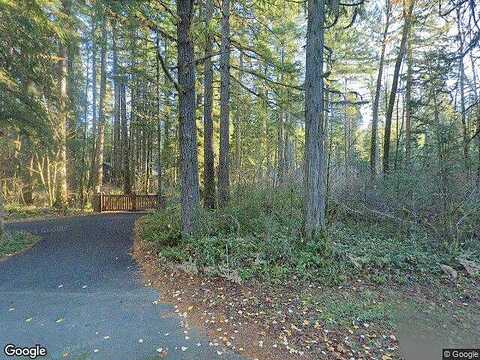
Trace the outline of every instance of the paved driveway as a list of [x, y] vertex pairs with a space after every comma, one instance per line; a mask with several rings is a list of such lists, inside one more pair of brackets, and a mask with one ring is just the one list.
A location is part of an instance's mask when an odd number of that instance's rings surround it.
[[132, 243], [132, 227], [139, 214], [104, 214], [104, 215], [80, 217], [11, 224], [6, 227], [11, 230], [25, 230], [41, 236], [43, 240], [30, 250], [0, 263], [0, 359], [10, 359], [3, 352], [4, 345], [11, 343], [21, 346], [44, 345], [48, 350], [47, 359], [145, 360], [156, 359], [241, 359], [234, 354], [226, 353], [222, 348], [209, 345], [209, 341], [191, 329], [186, 329], [170, 305], [162, 304], [158, 294], [154, 289], [144, 286], [137, 268], [129, 253]]

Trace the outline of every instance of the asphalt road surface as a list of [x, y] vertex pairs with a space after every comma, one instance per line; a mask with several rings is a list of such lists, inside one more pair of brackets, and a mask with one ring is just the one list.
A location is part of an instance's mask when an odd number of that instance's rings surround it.
[[129, 253], [133, 242], [132, 233], [134, 221], [138, 218], [139, 214], [104, 214], [100, 215], [8, 224], [6, 230], [23, 230], [40, 235], [42, 239], [36, 246], [22, 254], [0, 262], [0, 359], [15, 359], [4, 354], [4, 346], [9, 343], [19, 346], [32, 346], [39, 344], [47, 348], [48, 356], [36, 359], [67, 360], [126, 360], [187, 359], [203, 360], [224, 359], [241, 359], [238, 355], [230, 353], [192, 329], [185, 328], [180, 317], [175, 314], [173, 307], [162, 303], [157, 291], [144, 285], [137, 267]]

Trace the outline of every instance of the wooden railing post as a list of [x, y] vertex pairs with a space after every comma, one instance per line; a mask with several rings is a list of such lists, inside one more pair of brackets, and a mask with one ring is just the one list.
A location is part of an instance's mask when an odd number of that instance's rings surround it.
[[149, 194], [138, 195], [135, 193], [121, 195], [98, 193], [97, 194], [93, 194], [92, 205], [95, 212], [112, 211], [137, 211], [151, 209], [159, 209], [165, 207], [165, 197], [157, 195]]

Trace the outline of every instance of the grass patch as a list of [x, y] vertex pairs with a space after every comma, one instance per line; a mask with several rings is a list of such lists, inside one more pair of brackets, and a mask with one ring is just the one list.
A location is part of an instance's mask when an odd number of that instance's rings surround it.
[[32, 234], [25, 232], [8, 232], [4, 234], [4, 238], [0, 240], [0, 258], [11, 256], [21, 252], [31, 247], [37, 243], [40, 238]]
[[33, 205], [25, 205], [12, 203], [5, 205], [6, 218], [4, 219], [9, 220], [14, 220], [30, 218], [47, 217], [70, 216], [79, 215], [89, 211], [91, 212], [91, 209], [85, 210], [73, 208], [69, 208], [59, 209], [47, 207], [40, 207]]
[[364, 289], [353, 297], [351, 292], [346, 292], [338, 291], [334, 293], [330, 292], [302, 298], [304, 304], [315, 307], [319, 313], [319, 319], [328, 325], [333, 326], [349, 326], [367, 324], [372, 323], [381, 324], [387, 327], [391, 327], [394, 319], [393, 314], [394, 306], [392, 302], [384, 301], [380, 298], [378, 293], [368, 289]]

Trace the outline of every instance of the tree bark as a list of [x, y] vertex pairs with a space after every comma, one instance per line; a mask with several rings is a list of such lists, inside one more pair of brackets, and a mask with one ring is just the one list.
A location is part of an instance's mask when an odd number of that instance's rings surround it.
[[[162, 142], [161, 144], [162, 138], [161, 130], [162, 132], [161, 112], [160, 89], [160, 66], [159, 59], [158, 54], [156, 58], [156, 104], [157, 126], [157, 188], [157, 195], [161, 198], [163, 194], [162, 181]], [[156, 42], [157, 54], [160, 52], [160, 36], [158, 32], [156, 34]]]
[[[278, 185], [282, 185], [284, 183], [285, 173], [285, 136], [284, 132], [285, 128], [285, 109], [284, 88], [279, 93], [279, 109], [277, 127], [277, 159]], [[284, 59], [285, 55], [284, 53], [284, 49], [282, 46], [281, 53], [281, 67], [279, 79], [280, 83], [284, 83]]]
[[464, 45], [463, 34], [461, 26], [460, 8], [457, 7], [457, 24], [459, 47], [459, 80], [460, 102], [461, 121], [462, 125], [463, 147], [463, 155], [465, 164], [465, 168], [468, 172], [469, 168], [469, 139], [467, 123], [466, 119], [465, 102], [465, 71], [464, 66], [463, 55]]
[[87, 49], [86, 62], [85, 86], [84, 93], [83, 113], [82, 140], [82, 149], [81, 168], [79, 190], [79, 196], [80, 206], [83, 211], [85, 204], [85, 187], [87, 180], [88, 182], [87, 176], [88, 172], [86, 168], [87, 143], [88, 113], [88, 101], [89, 79], [89, 54]]
[[[67, 90], [68, 66], [68, 49], [64, 44], [60, 43], [59, 56], [60, 57], [59, 64], [60, 91], [59, 104], [59, 112], [57, 128], [57, 143], [58, 147], [56, 193], [55, 206], [61, 208], [67, 207], [68, 194], [67, 175], [67, 134], [68, 112], [68, 94]], [[68, 1], [62, 1], [64, 14], [68, 15], [70, 10]]]
[[4, 227], [4, 218], [5, 214], [4, 210], [4, 200], [2, 191], [0, 191], [0, 241], [1, 243], [3, 239], [4, 241], [4, 236], [5, 232]]
[[476, 107], [477, 108], [476, 113], [477, 118], [476, 121], [476, 130], [477, 134], [476, 138], [477, 148], [477, 153], [478, 161], [477, 166], [476, 183], [478, 191], [480, 191], [480, 102], [479, 104], [480, 98], [477, 86], [477, 76], [474, 57], [471, 51], [470, 54], [470, 58], [472, 69], [472, 77], [474, 93], [475, 100], [477, 104]]
[[91, 33], [92, 43], [92, 149], [90, 167], [90, 174], [88, 184], [88, 189], [90, 189], [94, 186], [95, 178], [95, 163], [96, 165], [95, 157], [96, 153], [95, 149], [96, 143], [97, 121], [97, 49], [96, 32], [97, 24], [96, 11], [95, 9], [91, 17], [92, 25]]
[[104, 141], [105, 129], [105, 105], [106, 83], [106, 49], [107, 45], [106, 42], [107, 38], [106, 25], [106, 20], [102, 18], [102, 32], [100, 62], [101, 60], [100, 69], [101, 72], [100, 77], [99, 112], [96, 150], [95, 161], [95, 193], [101, 193], [103, 184]]
[[191, 25], [193, 14], [193, 0], [178, 0], [176, 3], [178, 20], [177, 21], [177, 44], [179, 99], [179, 129], [181, 172], [181, 185], [182, 233], [185, 235], [192, 233], [194, 222], [194, 215], [198, 205], [199, 197], [197, 143], [195, 112], [196, 99], [195, 94], [195, 66], [194, 49], [191, 34]]
[[[128, 144], [129, 148], [128, 154], [129, 158], [129, 165], [128, 172], [130, 187], [131, 191], [136, 192], [136, 168], [138, 163], [137, 159], [138, 137], [138, 118], [137, 114], [139, 111], [139, 90], [138, 92], [139, 83], [137, 73], [132, 73], [129, 89], [130, 91], [130, 117], [129, 140]], [[136, 29], [132, 29], [130, 36], [131, 41], [130, 44], [130, 56], [131, 60], [130, 65], [134, 69], [137, 65], [136, 49], [137, 45], [137, 33]]]
[[[211, 209], [215, 208], [215, 176], [214, 161], [213, 138], [213, 121], [212, 117], [213, 99], [213, 66], [211, 58], [213, 45], [213, 41], [212, 34], [208, 31], [206, 40], [205, 49], [204, 78], [204, 112], [203, 116], [204, 126], [204, 203], [205, 207]], [[205, 26], [207, 26], [211, 21], [213, 14], [213, 0], [206, 0], [205, 19]]]
[[404, 10], [404, 22], [399, 52], [396, 60], [392, 82], [392, 85], [387, 110], [385, 124], [384, 145], [383, 168], [383, 173], [386, 174], [389, 172], [389, 161], [390, 149], [391, 131], [392, 119], [398, 85], [401, 66], [405, 51], [407, 39], [409, 33], [415, 0], [409, 0], [406, 12]]
[[125, 81], [122, 77], [120, 84], [120, 100], [121, 122], [121, 130], [122, 152], [123, 165], [122, 166], [123, 190], [125, 194], [131, 194], [132, 190], [131, 188], [130, 175], [130, 163], [128, 127], [127, 119], [126, 102], [126, 88]]
[[476, 179], [476, 183], [478, 191], [480, 191], [480, 105], [479, 100], [480, 102], [480, 97], [478, 93], [477, 82], [477, 77], [474, 58], [472, 52], [470, 52], [470, 57], [472, 68], [474, 94], [476, 103], [477, 103], [476, 108], [477, 108], [476, 113], [476, 129], [477, 137], [476, 135], [477, 149], [477, 156], [478, 158]]
[[411, 122], [412, 116], [412, 102], [411, 95], [412, 91], [413, 53], [413, 49], [412, 38], [413, 34], [410, 34], [409, 36], [407, 48], [407, 75], [406, 79], [405, 108], [405, 152], [406, 168], [410, 170], [411, 160], [411, 130], [412, 126]]
[[304, 210], [305, 233], [306, 239], [314, 239], [325, 229], [325, 183], [324, 137], [323, 120], [324, 116], [323, 67], [324, 29], [325, 1], [321, 0], [308, 0], [308, 14], [306, 48], [305, 100], [305, 143]]
[[230, 133], [229, 129], [230, 121], [229, 117], [230, 113], [230, 64], [230, 24], [229, 20], [230, 10], [230, 0], [222, 0], [222, 35], [221, 40], [220, 71], [221, 80], [220, 89], [220, 140], [219, 159], [218, 182], [218, 197], [219, 207], [222, 208], [228, 204], [230, 188], [229, 171], [229, 141]]
[[116, 27], [116, 23], [112, 21], [112, 43], [113, 69], [114, 95], [113, 128], [113, 152], [112, 161], [113, 179], [116, 184], [118, 184], [118, 180], [120, 176], [121, 170], [121, 158], [120, 121], [120, 88], [119, 81], [118, 60]]
[[[241, 121], [241, 114], [243, 114], [243, 109], [242, 90], [241, 86], [237, 86], [238, 91], [237, 96], [237, 107], [235, 113], [235, 150], [235, 171], [237, 179], [237, 184], [239, 184], [241, 179], [241, 140], [242, 136]], [[243, 56], [243, 52], [240, 52], [239, 59], [238, 82], [242, 84], [243, 76], [243, 69], [244, 65]]]
[[383, 71], [385, 55], [386, 43], [390, 21], [391, 7], [390, 0], [386, 0], [386, 18], [382, 41], [382, 45], [378, 73], [376, 83], [376, 88], [373, 106], [372, 117], [372, 124], [370, 156], [370, 167], [371, 175], [376, 176], [377, 158], [378, 117], [381, 88], [381, 86], [383, 75]]

